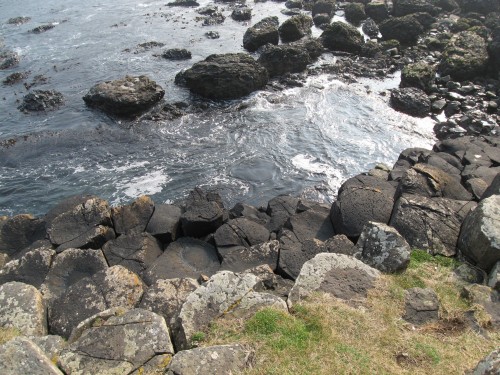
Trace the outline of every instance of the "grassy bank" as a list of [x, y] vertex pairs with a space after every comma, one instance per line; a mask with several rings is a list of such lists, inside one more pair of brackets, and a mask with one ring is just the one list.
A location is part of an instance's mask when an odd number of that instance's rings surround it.
[[[482, 309], [461, 297], [462, 284], [453, 276], [453, 269], [457, 266], [456, 262], [447, 258], [430, 256], [421, 251], [414, 251], [409, 268], [404, 273], [384, 276], [378, 284], [377, 288], [371, 291], [365, 304], [360, 307], [354, 307], [325, 295], [316, 294], [304, 304], [294, 307], [291, 315], [271, 309], [263, 309], [248, 320], [225, 317], [214, 323], [206, 335], [200, 335], [200, 346], [239, 342], [252, 347], [256, 350], [255, 365], [247, 374], [432, 374], [459, 374], [475, 366], [480, 359], [500, 345], [500, 333], [489, 328], [489, 317]], [[435, 290], [439, 297], [441, 305], [439, 322], [428, 324], [422, 327], [415, 327], [401, 319], [404, 309], [404, 290], [412, 287], [429, 287]], [[473, 311], [477, 321], [486, 329], [488, 338], [475, 332], [467, 322], [466, 311]]]

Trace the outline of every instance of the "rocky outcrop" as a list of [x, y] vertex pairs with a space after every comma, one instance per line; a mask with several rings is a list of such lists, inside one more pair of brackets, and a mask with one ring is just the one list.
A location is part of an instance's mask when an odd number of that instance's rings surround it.
[[294, 16], [288, 19], [279, 26], [278, 30], [280, 37], [283, 42], [291, 42], [296, 41], [306, 36], [311, 34], [311, 29], [313, 22], [311, 17], [303, 14], [299, 14], [301, 15]]
[[288, 73], [296, 73], [304, 71], [312, 61], [307, 51], [303, 48], [291, 45], [281, 45], [277, 46], [269, 45], [265, 46], [258, 60], [261, 65], [267, 69], [270, 77], [281, 75]]
[[249, 247], [237, 246], [222, 248], [218, 248], [218, 252], [222, 260], [220, 269], [235, 272], [242, 272], [248, 269], [254, 268], [261, 265], [268, 265], [272, 271], [276, 270], [278, 262], [278, 258], [280, 250], [280, 245], [278, 241], [273, 240], [268, 242], [263, 243]]
[[375, 269], [352, 257], [341, 254], [334, 254], [320, 253], [304, 264], [296, 281], [290, 293], [287, 303], [289, 308], [305, 299], [313, 292], [323, 292], [345, 301], [356, 303], [362, 301], [366, 298], [368, 290], [374, 287], [376, 280], [380, 277], [380, 273]]
[[361, 48], [364, 43], [364, 40], [360, 32], [354, 27], [348, 24], [341, 22], [334, 22], [326, 27], [320, 38], [325, 48], [335, 51], [340, 51], [358, 54], [361, 52]]
[[19, 56], [16, 52], [3, 50], [0, 50], [0, 70], [3, 70], [12, 68], [18, 65], [20, 60]]
[[482, 269], [489, 271], [500, 259], [500, 195], [494, 195], [481, 201], [477, 208], [468, 214], [463, 223], [458, 242], [458, 247], [463, 255], [469, 259]]
[[[136, 370], [138, 375], [148, 369], [148, 373], [164, 370], [172, 357], [174, 352], [169, 335], [169, 331], [162, 317], [150, 311], [139, 309], [133, 309], [122, 315], [112, 316], [108, 318], [96, 317], [91, 327], [83, 331], [79, 337], [73, 339], [68, 348], [64, 350], [59, 357], [58, 364], [65, 373], [100, 373], [129, 374]], [[155, 363], [151, 368], [147, 365], [151, 363]]]
[[277, 45], [279, 41], [279, 33], [278, 31], [279, 21], [277, 17], [267, 17], [258, 22], [246, 31], [243, 37], [243, 45], [245, 49], [251, 52], [255, 51], [260, 47], [268, 43], [272, 44]]
[[405, 313], [403, 317], [407, 322], [417, 325], [420, 325], [439, 320], [439, 302], [438, 297], [432, 289], [426, 288], [411, 288], [405, 291]]
[[396, 89], [391, 92], [390, 105], [396, 110], [412, 116], [421, 117], [425, 117], [429, 115], [431, 104], [430, 100], [423, 90], [413, 87], [404, 87], [406, 88]]
[[473, 32], [469, 31], [464, 31], [453, 37], [444, 50], [442, 59], [438, 70], [443, 75], [450, 75], [453, 79], [462, 80], [472, 79], [477, 76], [482, 74], [485, 70], [487, 66], [489, 57], [485, 40], [480, 36]]
[[38, 290], [33, 286], [17, 282], [8, 282], [0, 286], [0, 327], [14, 328], [24, 335], [41, 336], [47, 334], [47, 315], [45, 306], [43, 302], [42, 296]]
[[251, 19], [252, 17], [251, 9], [245, 6], [235, 8], [231, 14], [231, 18], [237, 21], [246, 21]]
[[436, 69], [431, 65], [422, 61], [417, 62], [409, 64], [404, 67], [401, 73], [401, 87], [415, 87], [425, 91], [429, 92], [434, 84], [436, 76]]
[[382, 22], [379, 26], [382, 36], [385, 40], [389, 40], [394, 39], [404, 44], [415, 44], [419, 36], [423, 33], [424, 29], [417, 19], [411, 15], [400, 17], [394, 17], [386, 20]]
[[11, 257], [15, 256], [22, 250], [45, 237], [45, 221], [28, 214], [21, 214], [7, 219], [0, 224], [0, 252], [6, 254]]
[[218, 249], [219, 249], [237, 246], [250, 247], [268, 241], [270, 237], [270, 232], [262, 225], [245, 218], [236, 218], [229, 221], [218, 228], [214, 235], [214, 239]]
[[173, 358], [167, 369], [167, 375], [175, 375], [179, 374], [188, 375], [219, 374], [228, 374], [239, 373], [251, 367], [251, 363], [253, 358], [253, 352], [240, 345], [221, 345], [217, 346], [198, 348], [178, 352]]
[[165, 92], [157, 83], [146, 76], [141, 76], [135, 77], [131, 76], [127, 76], [123, 78], [113, 81], [108, 81], [94, 85], [83, 98], [83, 99], [88, 106], [98, 108], [108, 113], [119, 116], [135, 116], [147, 110], [163, 98]]
[[123, 206], [113, 207], [111, 210], [111, 216], [115, 232], [119, 235], [124, 234], [140, 233], [144, 232], [154, 212], [154, 203], [150, 197], [146, 196], [141, 196], [135, 200], [132, 204]]
[[24, 112], [43, 112], [55, 110], [64, 104], [64, 98], [62, 94], [54, 90], [35, 90], [23, 97], [23, 103], [17, 108]]
[[404, 16], [409, 14], [420, 13], [426, 12], [432, 15], [437, 15], [440, 9], [436, 6], [434, 2], [427, 0], [395, 0], [393, 6], [393, 15], [397, 17]]
[[271, 218], [267, 225], [268, 229], [272, 232], [278, 232], [292, 214], [296, 213], [298, 202], [299, 204], [299, 199], [295, 197], [285, 195], [281, 195], [274, 198], [269, 201], [266, 211], [267, 215]]
[[185, 49], [176, 48], [172, 48], [174, 49], [169, 49], [163, 52], [161, 56], [166, 59], [171, 60], [186, 60], [191, 59], [192, 56], [190, 51], [189, 51]]
[[377, 0], [373, 1], [369, 2], [371, 3], [366, 4], [365, 9], [366, 15], [378, 23], [382, 22], [388, 18], [389, 18], [389, 12], [386, 4], [385, 1], [380, 0]]
[[231, 54], [211, 55], [204, 60], [195, 64], [187, 70], [180, 73], [181, 76], [175, 80], [182, 79], [188, 88], [193, 92], [202, 96], [213, 99], [233, 99], [248, 95], [252, 92], [261, 89], [267, 84], [268, 78], [267, 70], [255, 61], [251, 56], [241, 53]]
[[405, 270], [410, 262], [410, 258], [411, 248], [403, 237], [393, 228], [381, 223], [369, 222], [364, 228], [357, 243], [357, 247], [359, 252], [359, 258], [365, 263], [385, 273], [392, 273]]

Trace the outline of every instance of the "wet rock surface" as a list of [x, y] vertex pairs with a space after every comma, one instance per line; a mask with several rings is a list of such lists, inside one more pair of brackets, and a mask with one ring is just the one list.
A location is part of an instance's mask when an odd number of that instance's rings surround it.
[[26, 112], [40, 112], [51, 111], [55, 110], [64, 104], [64, 96], [60, 92], [53, 90], [34, 90], [24, 97], [22, 104], [17, 108], [21, 111]]
[[246, 31], [243, 37], [243, 45], [245, 49], [251, 52], [255, 51], [260, 47], [268, 43], [272, 44], [277, 45], [279, 41], [279, 33], [278, 31], [279, 21], [277, 17], [268, 17], [261, 20], [251, 27]]

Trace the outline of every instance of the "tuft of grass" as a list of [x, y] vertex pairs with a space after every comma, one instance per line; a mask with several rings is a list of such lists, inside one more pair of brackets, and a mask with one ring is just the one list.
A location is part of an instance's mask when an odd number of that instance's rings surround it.
[[207, 335], [203, 332], [196, 332], [192, 335], [191, 340], [194, 343], [192, 344], [197, 344], [205, 340], [206, 336]]
[[0, 345], [2, 345], [7, 342], [16, 337], [21, 335], [21, 333], [17, 328], [7, 327], [0, 327]]

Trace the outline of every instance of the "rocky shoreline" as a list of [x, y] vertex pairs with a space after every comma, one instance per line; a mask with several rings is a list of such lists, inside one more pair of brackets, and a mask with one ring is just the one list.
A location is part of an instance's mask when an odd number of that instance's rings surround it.
[[[259, 53], [258, 59], [243, 53], [213, 55], [178, 74], [175, 80], [197, 94], [212, 99], [234, 99], [266, 87], [276, 89], [299, 84], [309, 74], [329, 73], [348, 82], [364, 76], [381, 78], [402, 68], [401, 87], [390, 94], [392, 107], [415, 116], [444, 115], [434, 129], [439, 140], [431, 150], [412, 148], [402, 151], [392, 168], [383, 164], [345, 181], [331, 206], [290, 196], [276, 196], [263, 208], [242, 203], [226, 208], [218, 193], [195, 188], [180, 204], [157, 204], [144, 195], [128, 205], [113, 207], [96, 196], [75, 196], [62, 201], [41, 218], [26, 214], [0, 218], [0, 327], [16, 329], [20, 336], [0, 346], [1, 373], [60, 374], [230, 374], [249, 368], [255, 360], [252, 348], [240, 344], [196, 348], [199, 337], [220, 316], [249, 317], [266, 306], [287, 312], [314, 292], [324, 292], [349, 304], [361, 302], [383, 273], [405, 272], [412, 250], [419, 249], [431, 254], [457, 258], [464, 262], [456, 274], [467, 285], [480, 284], [487, 298], [482, 301], [496, 331], [500, 325], [500, 159], [498, 99], [499, 33], [498, 1], [433, 1], [395, 0], [390, 9], [382, 2], [336, 4], [332, 1], [300, 2], [291, 0], [284, 3], [288, 10], [303, 8], [312, 15], [299, 13], [280, 25], [272, 16], [249, 28], [242, 42], [248, 51]], [[145, 76], [126, 78], [94, 86], [84, 98], [86, 104], [117, 116], [182, 116], [190, 107], [190, 103], [162, 103], [164, 89]], [[436, 298], [412, 289], [404, 319], [419, 326], [437, 318], [437, 307], [429, 310], [428, 303]], [[20, 109], [27, 111], [50, 110], [64, 103], [61, 95], [55, 91], [31, 92]], [[337, 10], [343, 11], [348, 21], [383, 39], [366, 42], [355, 26], [330, 20]], [[499, 370], [498, 350], [478, 365], [474, 375]], [[308, 68], [326, 49], [340, 54], [337, 63]], [[308, 37], [313, 23], [325, 30], [319, 40]], [[223, 16], [206, 9], [208, 22], [220, 22]], [[197, 2], [177, 0], [170, 6], [196, 6]], [[4, 53], [1, 62], [16, 60], [12, 54]], [[248, 12], [238, 9], [233, 17], [248, 17]]]

